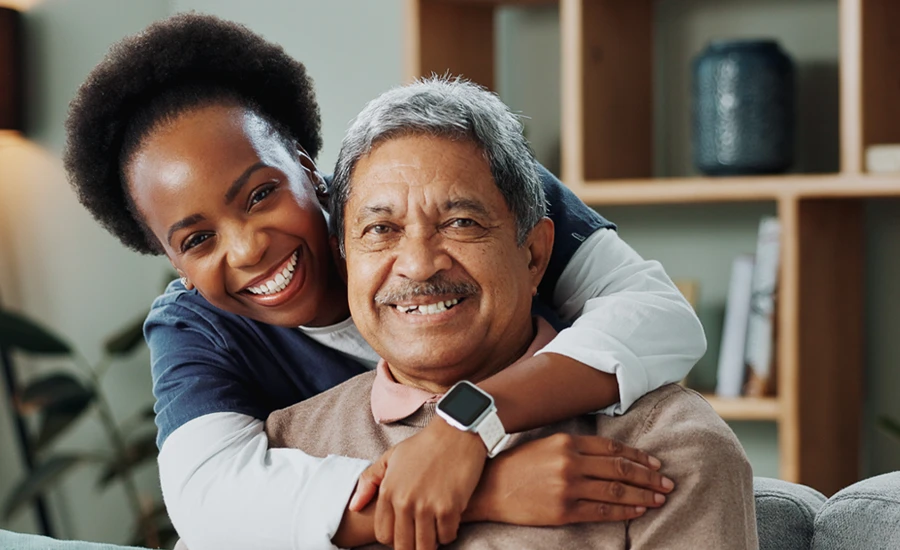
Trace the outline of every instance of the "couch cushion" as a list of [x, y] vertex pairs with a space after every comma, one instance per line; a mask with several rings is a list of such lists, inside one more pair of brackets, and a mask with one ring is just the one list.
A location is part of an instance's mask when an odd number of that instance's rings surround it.
[[816, 550], [861, 549], [900, 549], [900, 471], [864, 480], [840, 491], [830, 498], [818, 513], [815, 522], [815, 532], [812, 548]]
[[826, 500], [822, 494], [808, 487], [775, 479], [756, 477], [754, 483], [758, 532], [761, 550], [808, 550], [813, 536], [813, 527], [816, 514]]

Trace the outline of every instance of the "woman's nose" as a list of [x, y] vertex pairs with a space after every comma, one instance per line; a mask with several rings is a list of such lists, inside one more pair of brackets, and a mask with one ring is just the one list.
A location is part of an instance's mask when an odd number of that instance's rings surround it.
[[265, 232], [257, 231], [247, 228], [242, 228], [233, 232], [227, 239], [227, 260], [229, 265], [234, 268], [245, 268], [252, 267], [258, 264], [264, 256], [269, 244], [269, 239]]

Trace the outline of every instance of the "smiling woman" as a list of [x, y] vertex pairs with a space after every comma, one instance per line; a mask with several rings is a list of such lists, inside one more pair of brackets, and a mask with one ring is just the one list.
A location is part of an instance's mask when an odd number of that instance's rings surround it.
[[[348, 499], [359, 481], [355, 510], [362, 510], [381, 483], [383, 493], [410, 499], [405, 504], [380, 496], [367, 508], [423, 505], [426, 512], [464, 508], [485, 469], [485, 447], [439, 419], [367, 470], [369, 462], [341, 456], [314, 458], [298, 450], [269, 448], [263, 427], [268, 414], [320, 393], [374, 366], [378, 358], [350, 320], [344, 268], [325, 221], [326, 183], [313, 162], [321, 144], [318, 108], [304, 66], [244, 27], [212, 17], [191, 14], [174, 16], [116, 44], [89, 76], [71, 103], [65, 166], [82, 203], [123, 244], [141, 253], [166, 255], [187, 283], [174, 282], [155, 302], [144, 328], [152, 356], [161, 481], [169, 514], [183, 539], [193, 548], [243, 548], [328, 547], [348, 516]], [[567, 322], [578, 320], [535, 356], [480, 383], [493, 396], [507, 431], [519, 431], [597, 409], [620, 414], [642, 395], [666, 383], [681, 379], [706, 348], [698, 321], [657, 262], [645, 262], [614, 234], [614, 226], [581, 203], [547, 171], [536, 167], [556, 230], [556, 243], [537, 299]], [[534, 492], [510, 504], [511, 520], [546, 524], [630, 518], [644, 513], [632, 499], [604, 491], [588, 491], [611, 452], [602, 445], [563, 446], [544, 441], [514, 454], [517, 459], [488, 464], [484, 478], [534, 482]], [[389, 462], [417, 492], [405, 495], [391, 474], [382, 481], [377, 472]], [[578, 464], [575, 474], [551, 470], [553, 460], [535, 463], [534, 456], [551, 456]], [[605, 482], [642, 485], [633, 475], [606, 470]], [[449, 313], [468, 306], [466, 296], [442, 301]], [[463, 219], [447, 227], [448, 233], [473, 231]], [[484, 494], [503, 494], [510, 486], [496, 481]], [[398, 304], [427, 314], [437, 304]], [[438, 514], [443, 526], [458, 525], [460, 518]], [[571, 490], [552, 493], [548, 478]], [[472, 211], [473, 197], [455, 207]], [[575, 500], [604, 506], [575, 508]], [[631, 450], [638, 459], [651, 464], [646, 454]], [[499, 198], [489, 208], [511, 207]], [[408, 547], [407, 531], [396, 546]], [[373, 540], [371, 528], [359, 541]], [[393, 541], [392, 527], [381, 534]]]
[[289, 327], [329, 325], [347, 319], [346, 288], [335, 268], [323, 211], [316, 194], [316, 186], [324, 182], [307, 153], [297, 145], [289, 148], [269, 122], [255, 112], [230, 102], [197, 107], [161, 122], [135, 148], [123, 169], [132, 203], [153, 240], [159, 243], [180, 275], [184, 276], [213, 306], [270, 324]]

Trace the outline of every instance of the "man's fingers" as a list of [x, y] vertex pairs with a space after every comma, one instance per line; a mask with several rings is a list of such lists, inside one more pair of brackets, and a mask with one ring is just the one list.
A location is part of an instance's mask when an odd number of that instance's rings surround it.
[[657, 459], [640, 450], [624, 444], [620, 441], [599, 436], [573, 436], [575, 441], [576, 448], [583, 454], [599, 456], [620, 456], [641, 464], [654, 470], [658, 470], [661, 466], [661, 462]]
[[674, 488], [674, 482], [657, 471], [623, 457], [591, 456], [583, 456], [579, 462], [580, 473], [586, 477], [610, 481], [619, 481], [629, 485], [650, 489], [664, 493], [670, 493]]
[[567, 519], [566, 524], [577, 523], [611, 522], [622, 521], [633, 519], [640, 517], [646, 512], [646, 507], [610, 504], [590, 501], [578, 501], [571, 510]]
[[654, 508], [662, 506], [666, 501], [665, 495], [655, 491], [634, 487], [618, 481], [586, 480], [580, 483], [577, 492], [574, 496], [580, 500], [611, 504], [649, 507]]

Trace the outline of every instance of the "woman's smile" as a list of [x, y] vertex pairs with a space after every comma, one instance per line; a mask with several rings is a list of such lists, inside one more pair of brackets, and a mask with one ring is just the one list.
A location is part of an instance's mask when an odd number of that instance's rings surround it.
[[302, 247], [294, 251], [286, 261], [267, 274], [257, 278], [250, 283], [241, 291], [241, 295], [259, 305], [267, 307], [274, 307], [282, 305], [296, 295], [301, 289], [305, 280], [306, 270], [303, 261]]

